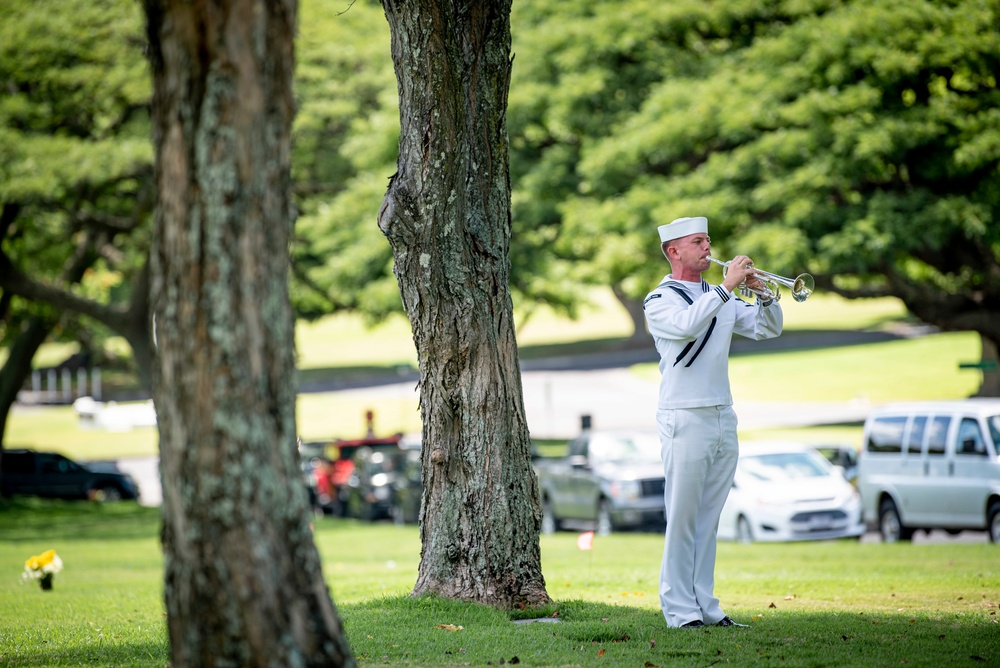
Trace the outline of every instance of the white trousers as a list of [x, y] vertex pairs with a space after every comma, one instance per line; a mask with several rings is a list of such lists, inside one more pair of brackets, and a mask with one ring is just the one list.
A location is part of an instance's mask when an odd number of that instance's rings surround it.
[[679, 627], [688, 622], [700, 620], [709, 625], [721, 621], [725, 616], [714, 593], [714, 573], [716, 557], [716, 537], [720, 515], [733, 482], [738, 458], [737, 418], [731, 405], [689, 409], [659, 410], [657, 416], [665, 478], [665, 508], [667, 521], [659, 591], [662, 610], [668, 627]]

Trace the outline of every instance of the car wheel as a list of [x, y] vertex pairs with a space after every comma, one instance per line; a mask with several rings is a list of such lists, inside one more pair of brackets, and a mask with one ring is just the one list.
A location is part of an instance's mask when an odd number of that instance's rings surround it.
[[883, 542], [890, 543], [901, 541], [910, 540], [913, 534], [913, 530], [903, 525], [894, 502], [890, 499], [886, 499], [880, 504], [879, 521], [879, 528], [881, 537]]
[[609, 499], [601, 499], [598, 508], [595, 534], [602, 536], [606, 536], [611, 534], [614, 529], [611, 513], [611, 505]]
[[995, 502], [989, 507], [988, 518], [988, 528], [990, 541], [995, 544], [1000, 544], [1000, 502]]
[[122, 497], [121, 491], [117, 488], [112, 486], [105, 486], [95, 489], [91, 494], [87, 495], [99, 502], [104, 502], [108, 503], [120, 501]]
[[548, 498], [542, 500], [541, 534], [553, 534], [561, 529], [561, 522], [555, 516]]
[[737, 525], [737, 540], [741, 543], [748, 544], [754, 542], [753, 532], [749, 521], [745, 516], [741, 515], [738, 520]]

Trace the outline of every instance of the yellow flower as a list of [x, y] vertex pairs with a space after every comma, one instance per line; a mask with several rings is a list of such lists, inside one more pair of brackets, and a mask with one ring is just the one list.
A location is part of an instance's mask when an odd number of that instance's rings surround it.
[[25, 576], [32, 578], [39, 578], [47, 574], [53, 574], [62, 570], [62, 562], [60, 558], [54, 550], [48, 550], [39, 555], [31, 556], [25, 563]]

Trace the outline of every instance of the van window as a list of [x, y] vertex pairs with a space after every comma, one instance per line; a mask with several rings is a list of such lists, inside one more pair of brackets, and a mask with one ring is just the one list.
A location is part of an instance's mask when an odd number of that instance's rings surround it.
[[907, 417], [888, 417], [876, 418], [872, 423], [867, 444], [867, 452], [897, 453], [901, 451], [904, 428]]
[[912, 422], [909, 433], [907, 437], [907, 453], [920, 454], [927, 420], [927, 416], [916, 416]]
[[973, 418], [963, 418], [959, 427], [958, 438], [956, 448], [956, 453], [964, 455], [969, 455], [986, 456], [986, 449], [984, 439], [978, 421]]
[[987, 419], [987, 423], [989, 427], [990, 436], [995, 448], [995, 453], [1000, 453], [1000, 416], [992, 416]]
[[938, 416], [931, 419], [928, 431], [927, 454], [931, 456], [943, 456], [946, 448], [948, 430], [950, 425], [951, 420], [951, 416]]

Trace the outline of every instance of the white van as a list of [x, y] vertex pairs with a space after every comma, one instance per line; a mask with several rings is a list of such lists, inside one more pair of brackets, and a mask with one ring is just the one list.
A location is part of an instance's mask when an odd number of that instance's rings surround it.
[[969, 399], [958, 401], [928, 402], [888, 405], [874, 410], [866, 420], [859, 466], [858, 488], [862, 499], [864, 518], [869, 525], [877, 525], [884, 541], [909, 540], [916, 529], [943, 529], [954, 533], [966, 529], [988, 531], [991, 542], [1000, 543], [1000, 399]]

